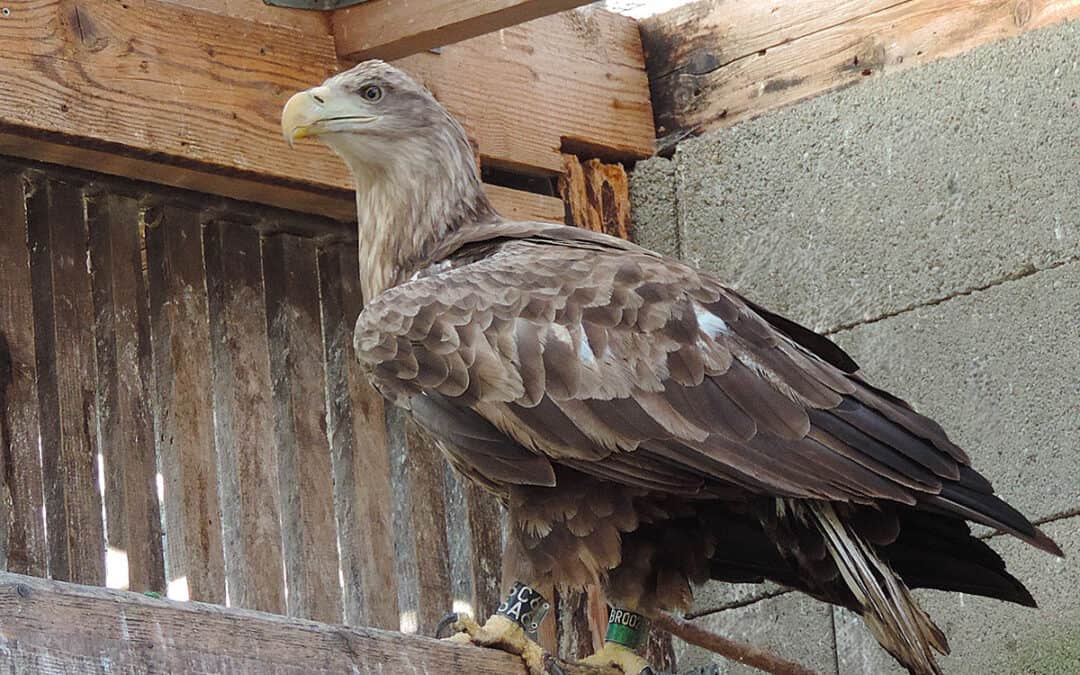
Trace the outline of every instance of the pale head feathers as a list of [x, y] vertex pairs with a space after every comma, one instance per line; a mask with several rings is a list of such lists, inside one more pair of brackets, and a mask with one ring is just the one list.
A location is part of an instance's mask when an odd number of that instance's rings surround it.
[[427, 257], [438, 242], [456, 230], [494, 222], [498, 217], [484, 193], [473, 153], [464, 129], [435, 99], [430, 92], [400, 70], [381, 61], [367, 61], [327, 79], [322, 86], [308, 90], [321, 104], [329, 98], [334, 98], [333, 117], [340, 117], [342, 109], [364, 119], [352, 125], [341, 122], [331, 132], [320, 132], [318, 137], [344, 159], [355, 179], [358, 217], [361, 278], [365, 301], [403, 281], [427, 264]]

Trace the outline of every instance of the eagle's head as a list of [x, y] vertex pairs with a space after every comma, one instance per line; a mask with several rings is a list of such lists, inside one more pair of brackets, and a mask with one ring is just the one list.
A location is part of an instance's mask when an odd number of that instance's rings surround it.
[[356, 186], [361, 253], [372, 258], [365, 266], [371, 277], [365, 285], [365, 294], [378, 292], [414, 269], [441, 238], [462, 227], [487, 223], [498, 217], [484, 193], [473, 151], [463, 128], [424, 87], [393, 66], [373, 59], [333, 76], [320, 85], [292, 95], [282, 111], [282, 132], [290, 145], [300, 138], [316, 137], [343, 158], [353, 175]]
[[331, 77], [320, 85], [296, 94], [289, 99], [282, 112], [282, 132], [290, 145], [298, 139], [316, 136], [340, 155], [357, 174], [373, 172], [403, 164], [415, 169], [437, 159], [442, 165], [448, 150], [472, 164], [473, 160], [467, 138], [461, 127], [434, 98], [429, 91], [398, 69], [379, 60], [370, 60]]

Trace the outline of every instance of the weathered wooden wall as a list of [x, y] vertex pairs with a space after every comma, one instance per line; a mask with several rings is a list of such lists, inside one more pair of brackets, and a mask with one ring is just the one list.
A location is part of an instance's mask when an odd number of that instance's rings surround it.
[[[114, 585], [328, 622], [429, 631], [456, 600], [487, 614], [496, 602], [502, 530], [500, 509], [489, 495], [458, 484], [438, 454], [397, 421], [387, 427], [382, 400], [368, 385], [351, 352], [352, 325], [361, 308], [353, 233], [330, 221], [0, 157], [0, 438], [2, 442], [0, 559], [6, 570], [96, 585], [106, 584], [106, 549]], [[127, 578], [115, 580], [116, 564], [126, 558]]]

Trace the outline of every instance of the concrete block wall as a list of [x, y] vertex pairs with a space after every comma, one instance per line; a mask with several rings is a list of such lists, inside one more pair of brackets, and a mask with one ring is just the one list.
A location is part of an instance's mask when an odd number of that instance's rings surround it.
[[[865, 374], [940, 421], [1008, 500], [1044, 526], [1070, 556], [1061, 561], [1003, 535], [989, 539], [1042, 606], [1038, 611], [971, 596], [918, 591], [917, 595], [950, 637], [953, 655], [940, 659], [946, 673], [1080, 673], [1080, 21], [1031, 33], [928, 66], [869, 81], [679, 145], [675, 157], [638, 163], [631, 180], [635, 240], [715, 272], [753, 299], [832, 336], [860, 363]], [[902, 673], [855, 617], [775, 587], [717, 586], [703, 588], [695, 608], [705, 626], [771, 649], [824, 673]], [[747, 672], [697, 649], [679, 646], [680, 668], [716, 663], [722, 672]]]

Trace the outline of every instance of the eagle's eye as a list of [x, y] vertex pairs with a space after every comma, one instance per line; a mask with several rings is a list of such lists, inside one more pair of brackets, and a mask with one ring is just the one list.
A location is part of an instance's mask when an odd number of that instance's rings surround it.
[[360, 92], [361, 96], [368, 102], [377, 102], [383, 97], [383, 91], [378, 85], [367, 85], [362, 88]]

